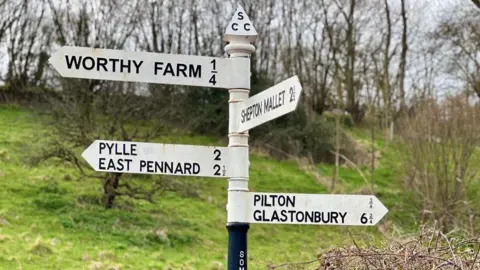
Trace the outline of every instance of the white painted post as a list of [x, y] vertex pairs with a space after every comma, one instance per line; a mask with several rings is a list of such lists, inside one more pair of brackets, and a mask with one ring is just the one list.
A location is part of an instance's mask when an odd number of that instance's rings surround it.
[[[247, 270], [247, 236], [249, 224], [245, 222], [247, 215], [248, 177], [234, 177], [229, 179], [227, 213], [227, 227], [229, 235], [228, 252], [228, 270]], [[229, 44], [225, 46], [225, 50], [229, 57], [235, 59], [250, 58], [250, 55], [255, 52], [255, 47], [249, 43], [255, 41], [257, 34], [247, 15], [241, 6], [238, 6], [233, 17], [226, 30], [224, 38]], [[247, 88], [239, 88], [229, 89], [229, 143], [228, 147], [239, 147], [248, 148], [248, 131], [242, 132], [237, 132], [238, 128], [238, 120], [241, 114], [240, 109], [235, 103], [241, 102], [249, 98], [250, 86]], [[247, 153], [246, 156], [235, 155], [237, 164], [249, 164], [248, 158], [248, 151], [237, 151], [240, 153]]]
[[[250, 89], [233, 88], [235, 89], [229, 89], [229, 143], [228, 147], [244, 147], [248, 149], [248, 131], [242, 132], [236, 132], [239, 117], [241, 113], [238, 106], [234, 104], [248, 99], [249, 95]], [[228, 208], [228, 222], [237, 222], [245, 219], [246, 210], [244, 201], [240, 202], [236, 198], [243, 200], [245, 198], [243, 194], [244, 192], [248, 192], [248, 177], [229, 178]], [[226, 52], [229, 54], [230, 58], [245, 57], [250, 57], [250, 54], [254, 52], [255, 48], [253, 45], [239, 41], [231, 41], [231, 43], [225, 47]], [[245, 159], [248, 161], [243, 160], [238, 160], [236, 164], [242, 164], [249, 163], [248, 160], [248, 155], [246, 156], [235, 155], [235, 158]], [[247, 151], [238, 151], [238, 153], [243, 152], [249, 153]]]

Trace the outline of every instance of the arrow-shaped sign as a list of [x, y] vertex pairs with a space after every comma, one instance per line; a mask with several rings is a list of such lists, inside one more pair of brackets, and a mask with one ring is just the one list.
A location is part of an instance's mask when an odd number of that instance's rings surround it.
[[369, 195], [348, 195], [326, 194], [298, 194], [276, 193], [255, 193], [251, 192], [246, 194], [247, 198], [247, 216], [245, 222], [252, 223], [300, 224], [331, 225], [374, 226], [387, 214], [388, 210], [375, 196]]
[[82, 157], [86, 160], [95, 171], [122, 173], [149, 174], [158, 174], [188, 176], [211, 177], [248, 177], [248, 164], [233, 162], [235, 154], [237, 161], [248, 162], [248, 148], [221, 147], [172, 144], [146, 143], [119, 141], [97, 140], [82, 153]]
[[250, 68], [249, 59], [243, 58], [232, 59], [190, 55], [166, 54], [146, 52], [134, 52], [118, 50], [65, 46], [53, 54], [49, 61], [62, 77], [138, 82], [219, 88], [250, 88]]
[[290, 78], [253, 96], [242, 102], [236, 103], [235, 106], [239, 106], [238, 112], [241, 113], [234, 120], [238, 126], [238, 130], [235, 132], [243, 132], [264, 123], [284, 115], [295, 110], [298, 104], [302, 88], [297, 75]]

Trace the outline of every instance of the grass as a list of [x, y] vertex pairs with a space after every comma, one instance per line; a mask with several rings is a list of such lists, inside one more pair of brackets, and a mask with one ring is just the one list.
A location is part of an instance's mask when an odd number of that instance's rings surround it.
[[[42, 142], [38, 135], [49, 131], [49, 127], [42, 124], [42, 117], [32, 112], [13, 106], [1, 105], [0, 110], [0, 208], [0, 269], [225, 269], [228, 242], [226, 224], [227, 181], [223, 179], [184, 177], [180, 178], [164, 177], [162, 181], [176, 181], [184, 188], [176, 192], [164, 192], [157, 195], [154, 204], [119, 197], [116, 209], [104, 210], [100, 200], [100, 183], [94, 179], [80, 179], [77, 171], [67, 163], [49, 162], [32, 167], [25, 162], [27, 158]], [[265, 269], [268, 264], [275, 264], [313, 260], [322, 249], [353, 244], [349, 231], [360, 244], [378, 243], [384, 239], [377, 228], [327, 226], [251, 224], [249, 232], [248, 247], [248, 262], [251, 269]], [[327, 193], [326, 187], [320, 185], [310, 173], [301, 169], [295, 161], [279, 161], [251, 153], [251, 162], [249, 187], [251, 191], [266, 192], [311, 193]], [[408, 193], [401, 191], [395, 177], [395, 151], [386, 149], [382, 158], [381, 166], [376, 172], [376, 187], [379, 198], [390, 211], [383, 221], [390, 220], [400, 228], [407, 230], [415, 227], [415, 213]], [[355, 193], [366, 184], [354, 169], [341, 168], [339, 186], [348, 193]], [[216, 145], [215, 138], [190, 136], [167, 136], [156, 138], [156, 142]], [[324, 175], [331, 175], [331, 166], [319, 165], [317, 170]], [[153, 178], [133, 175], [132, 180], [150, 182]]]

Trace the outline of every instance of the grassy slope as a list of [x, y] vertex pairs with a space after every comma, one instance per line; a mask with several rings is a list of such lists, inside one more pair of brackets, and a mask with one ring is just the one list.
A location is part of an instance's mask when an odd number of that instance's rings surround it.
[[[35, 135], [49, 127], [42, 126], [39, 116], [27, 111], [0, 105], [0, 194], [0, 269], [84, 269], [106, 269], [117, 265], [125, 269], [225, 269], [227, 249], [226, 213], [225, 209], [227, 184], [226, 179], [192, 178], [169, 178], [188, 187], [195, 195], [184, 192], [169, 192], [158, 195], [155, 204], [125, 199], [118, 200], [119, 209], [105, 211], [98, 201], [100, 183], [96, 180], [78, 180], [76, 171], [65, 164], [50, 163], [28, 168], [24, 161], [29, 152], [37, 143]], [[314, 259], [321, 249], [341, 245], [352, 245], [352, 241], [347, 232], [347, 227], [295, 225], [266, 225], [252, 224], [249, 233], [249, 264], [252, 269], [264, 269], [268, 263], [298, 262]], [[250, 186], [251, 191], [306, 193], [325, 193], [326, 189], [322, 186], [308, 172], [302, 171], [294, 161], [279, 161], [251, 154]], [[408, 195], [401, 195], [392, 170], [396, 155], [386, 151], [383, 155], [381, 168], [377, 172], [377, 188], [380, 200], [391, 210], [384, 220], [390, 220], [407, 228], [413, 225], [411, 214], [405, 207], [410, 207]], [[340, 172], [340, 185], [345, 191], [354, 193], [366, 184], [355, 170], [342, 168]], [[375, 227], [363, 228], [349, 227], [350, 231], [358, 242], [379, 242], [383, 238]], [[198, 144], [215, 144], [214, 139], [201, 137], [171, 136], [156, 141]], [[152, 231], [166, 229], [168, 239], [155, 237]], [[332, 167], [321, 165], [319, 169], [320, 173], [329, 175]], [[151, 181], [147, 177], [139, 181]]]

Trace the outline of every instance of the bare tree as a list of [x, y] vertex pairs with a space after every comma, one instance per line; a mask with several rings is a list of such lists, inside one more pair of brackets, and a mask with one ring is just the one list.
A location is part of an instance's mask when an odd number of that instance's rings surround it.
[[29, 0], [23, 0], [19, 6], [15, 6], [18, 10], [18, 14], [9, 23], [5, 25], [7, 38], [7, 49], [9, 60], [7, 69], [6, 80], [12, 90], [21, 91], [25, 90], [29, 86], [34, 86], [39, 82], [43, 74], [45, 64], [48, 58], [47, 49], [49, 48], [52, 35], [52, 30], [45, 22], [45, 15], [46, 7], [43, 1], [33, 6]]
[[[58, 77], [54, 79], [60, 82], [60, 90], [57, 95], [50, 97], [50, 111], [53, 117], [52, 127], [56, 135], [43, 154], [43, 158], [58, 157], [73, 164], [81, 173], [85, 177], [94, 177], [102, 180], [104, 205], [107, 209], [113, 207], [115, 198], [119, 196], [124, 196], [151, 201], [153, 193], [167, 187], [157, 184], [159, 180], [153, 182], [151, 189], [146, 189], [132, 181], [120, 181], [126, 177], [123, 173], [106, 173], [102, 174], [89, 172], [88, 165], [74, 154], [76, 148], [86, 149], [95, 139], [100, 138], [127, 141], [141, 140], [148, 141], [161, 132], [163, 123], [158, 119], [162, 119], [165, 109], [153, 99], [138, 95], [138, 89], [141, 84], [110, 81], [63, 79]], [[139, 1], [119, 1], [107, 0], [100, 3], [87, 1], [79, 3], [78, 9], [71, 6], [68, 1], [65, 5], [49, 2], [56, 33], [60, 45], [70, 45], [127, 49], [133, 40], [133, 33], [139, 24]], [[146, 128], [138, 124], [141, 119]]]
[[3, 41], [7, 33], [7, 30], [11, 28], [12, 24], [22, 15], [21, 11], [24, 6], [25, 2], [23, 1], [17, 2], [15, 3], [11, 1], [7, 0], [3, 0], [1, 1], [0, 2], [0, 41]]
[[479, 51], [480, 45], [480, 27], [478, 23], [478, 11], [470, 9], [463, 9], [458, 12], [458, 17], [451, 17], [443, 21], [438, 29], [433, 32], [432, 36], [435, 40], [439, 41], [442, 46], [444, 56], [447, 61], [447, 69], [444, 71], [465, 84], [465, 89], [476, 94], [480, 99], [480, 55]]

